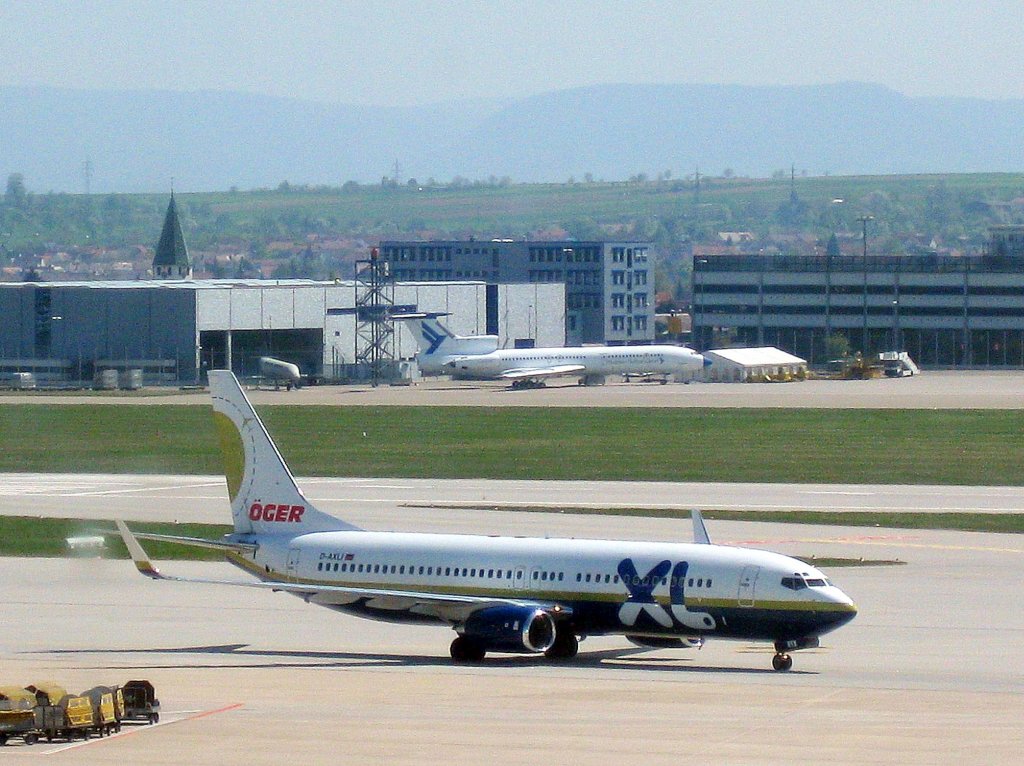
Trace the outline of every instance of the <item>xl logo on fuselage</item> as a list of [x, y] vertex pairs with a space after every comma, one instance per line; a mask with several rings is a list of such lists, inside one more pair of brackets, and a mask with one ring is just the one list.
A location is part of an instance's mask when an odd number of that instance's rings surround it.
[[[667, 560], [658, 563], [642, 578], [631, 559], [623, 559], [618, 566], [618, 573], [628, 592], [628, 598], [619, 611], [620, 622], [627, 626], [634, 626], [641, 614], [645, 614], [660, 626], [668, 629], [678, 626], [693, 629], [711, 630], [717, 626], [714, 619], [709, 613], [690, 611], [685, 605], [685, 585], [689, 562], [677, 562], [674, 566]], [[656, 601], [654, 592], [671, 570], [669, 589], [670, 602], [668, 610]]]
[[248, 517], [253, 521], [276, 522], [294, 523], [301, 522], [305, 507], [301, 505], [278, 504], [270, 503], [265, 504], [254, 503], [250, 506]]

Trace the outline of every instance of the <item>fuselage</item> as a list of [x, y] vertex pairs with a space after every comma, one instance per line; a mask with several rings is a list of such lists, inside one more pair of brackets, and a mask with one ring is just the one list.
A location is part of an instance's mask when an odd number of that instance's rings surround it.
[[582, 369], [571, 374], [588, 375], [604, 375], [652, 373], [676, 374], [703, 369], [704, 358], [696, 352], [683, 347], [662, 345], [639, 346], [608, 346], [498, 350], [488, 354], [453, 357], [446, 364], [453, 374], [482, 378], [497, 378], [511, 370], [523, 371], [535, 368], [542, 372], [553, 367], [578, 364]]
[[[851, 600], [819, 571], [798, 560], [775, 553], [727, 546], [568, 539], [546, 539], [353, 531], [312, 533], [293, 537], [282, 535], [260, 536], [258, 550], [251, 557], [231, 556], [232, 562], [262, 577], [294, 582], [430, 594], [458, 594], [559, 604], [570, 609], [572, 629], [580, 634], [621, 634], [633, 636], [700, 636], [781, 641], [819, 636], [848, 622], [857, 612]], [[396, 599], [331, 593], [312, 596], [308, 601], [366, 617], [398, 622], [445, 622], [438, 614], [423, 615]]]

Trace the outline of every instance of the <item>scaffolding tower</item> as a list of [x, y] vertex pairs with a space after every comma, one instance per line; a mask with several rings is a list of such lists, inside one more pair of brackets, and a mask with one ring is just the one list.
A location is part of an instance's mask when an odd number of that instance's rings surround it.
[[390, 276], [389, 263], [380, 260], [378, 249], [373, 247], [369, 260], [357, 260], [355, 264], [355, 359], [356, 363], [368, 371], [372, 385], [377, 386], [381, 381], [393, 379], [396, 369], [394, 353], [394, 326], [391, 318], [394, 306], [394, 283]]

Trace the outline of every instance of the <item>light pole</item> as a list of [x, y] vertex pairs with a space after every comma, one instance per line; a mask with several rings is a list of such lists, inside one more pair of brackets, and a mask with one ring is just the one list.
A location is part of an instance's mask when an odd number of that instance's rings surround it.
[[892, 307], [892, 351], [900, 351], [899, 336], [899, 312], [898, 299], [893, 299], [891, 303]]
[[[831, 303], [832, 284], [831, 286], [833, 261], [832, 243], [836, 242], [836, 254], [839, 254], [838, 242], [836, 238], [837, 216], [832, 214], [831, 219], [832, 233], [825, 252], [825, 324], [824, 347], [827, 351], [830, 336], [832, 332]], [[840, 198], [831, 199], [831, 205], [836, 208], [844, 203], [844, 199]], [[826, 362], [828, 356], [826, 352]]]
[[872, 215], [863, 215], [855, 219], [862, 224], [863, 252], [863, 324], [862, 349], [862, 353], [866, 358], [868, 351], [868, 281], [867, 277], [868, 271], [867, 252], [867, 222], [874, 219]]

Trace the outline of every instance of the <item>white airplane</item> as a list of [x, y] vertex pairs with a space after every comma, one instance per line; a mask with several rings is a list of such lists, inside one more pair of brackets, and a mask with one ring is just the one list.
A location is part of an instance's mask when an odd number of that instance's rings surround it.
[[[234, 531], [219, 541], [151, 534], [133, 535], [121, 520], [116, 523], [139, 571], [152, 579], [244, 586], [291, 593], [310, 603], [375, 620], [443, 624], [457, 631], [449, 651], [455, 662], [480, 662], [488, 651], [542, 654], [561, 661], [576, 656], [580, 636], [621, 634], [636, 645], [655, 648], [699, 646], [709, 637], [774, 642], [773, 668], [786, 671], [793, 665], [789, 651], [819, 646], [819, 636], [851, 621], [857, 611], [851, 599], [816, 569], [799, 560], [771, 552], [711, 544], [699, 512], [693, 511], [695, 543], [638, 542], [365, 531], [316, 509], [303, 494], [231, 371], [210, 371], [209, 376], [216, 425], [225, 462]], [[231, 562], [259, 579], [252, 582], [163, 576], [150, 561], [136, 537], [218, 549]]]
[[405, 314], [393, 318], [409, 322], [418, 340], [420, 350], [416, 357], [422, 371], [427, 374], [448, 373], [458, 378], [510, 380], [516, 388], [541, 386], [545, 377], [576, 375], [583, 381], [602, 380], [609, 375], [675, 375], [709, 366], [712, 362], [691, 349], [667, 345], [599, 346], [516, 349], [497, 350], [498, 337], [494, 336], [456, 336], [433, 316], [426, 314]]
[[301, 388], [301, 376], [298, 366], [292, 363], [265, 356], [258, 359], [259, 364], [260, 376], [263, 380], [273, 384], [276, 390], [280, 385], [285, 385], [289, 392], [292, 388]]

